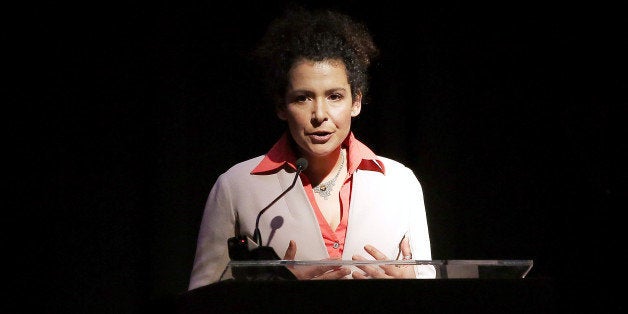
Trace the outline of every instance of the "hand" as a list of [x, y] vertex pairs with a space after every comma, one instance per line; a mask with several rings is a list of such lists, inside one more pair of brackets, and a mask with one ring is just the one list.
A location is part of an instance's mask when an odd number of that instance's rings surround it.
[[[368, 279], [372, 278], [379, 279], [387, 279], [416, 278], [416, 274], [412, 265], [379, 265], [371, 266], [367, 265], [357, 266], [357, 267], [364, 271], [364, 274], [356, 271], [351, 274], [354, 279]], [[371, 245], [366, 245], [363, 249], [377, 260], [388, 260], [388, 257]], [[408, 238], [404, 238], [400, 244], [400, 249], [401, 253], [405, 259], [411, 259], [412, 254], [411, 251]], [[351, 259], [359, 261], [366, 261], [367, 259], [360, 255], [354, 255]]]
[[[322, 279], [332, 280], [333, 279], [340, 279], [352, 273], [350, 269], [337, 266], [326, 266], [287, 266], [287, 267], [299, 280]], [[284, 256], [284, 260], [294, 260], [297, 251], [297, 247], [295, 242], [291, 240]]]

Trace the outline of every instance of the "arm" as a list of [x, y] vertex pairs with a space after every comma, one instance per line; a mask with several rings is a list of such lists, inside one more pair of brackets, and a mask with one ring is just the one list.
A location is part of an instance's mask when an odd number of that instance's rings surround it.
[[[427, 218], [422, 188], [416, 176], [408, 169], [410, 173], [408, 177], [409, 182], [408, 184], [409, 190], [407, 193], [410, 206], [410, 222], [408, 234], [412, 254], [412, 259], [417, 260], [431, 260], [431, 246]], [[435, 268], [430, 265], [415, 265], [416, 278], [435, 278], [436, 274]]]
[[235, 220], [235, 215], [230, 201], [229, 190], [224, 176], [220, 176], [213, 187], [210, 193], [206, 203], [201, 223], [197, 242], [196, 253], [188, 289], [191, 290], [195, 288], [219, 281], [229, 261], [227, 239], [234, 236]]

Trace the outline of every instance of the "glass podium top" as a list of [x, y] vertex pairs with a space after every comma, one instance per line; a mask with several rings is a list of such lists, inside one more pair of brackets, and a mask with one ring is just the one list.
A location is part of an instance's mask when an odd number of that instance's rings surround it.
[[525, 278], [532, 268], [534, 260], [374, 260], [364, 261], [342, 260], [321, 260], [317, 261], [291, 260], [250, 260], [246, 261], [230, 261], [225, 270], [220, 280], [234, 279], [247, 281], [254, 280], [297, 280], [288, 269], [293, 269], [313, 267], [346, 267], [359, 272], [361, 267], [370, 267], [393, 266], [404, 267], [413, 266], [418, 273], [434, 274], [417, 279], [461, 279], [465, 278], [488, 279], [516, 279]]

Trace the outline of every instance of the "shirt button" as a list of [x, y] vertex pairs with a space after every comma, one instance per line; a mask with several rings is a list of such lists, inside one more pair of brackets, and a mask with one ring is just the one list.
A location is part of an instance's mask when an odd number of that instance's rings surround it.
[[338, 242], [334, 242], [333, 247], [334, 249], [338, 249], [339, 247], [339, 243]]

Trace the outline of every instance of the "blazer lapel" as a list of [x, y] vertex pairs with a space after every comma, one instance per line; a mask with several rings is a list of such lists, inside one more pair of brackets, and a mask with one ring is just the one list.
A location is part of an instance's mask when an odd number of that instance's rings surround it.
[[[285, 194], [283, 198], [279, 200], [277, 205], [284, 206], [289, 214], [286, 220], [284, 235], [290, 235], [297, 243], [297, 260], [302, 259], [310, 260], [327, 258], [328, 254], [325, 246], [314, 210], [310, 203], [300, 178], [297, 178], [295, 185], [292, 189]], [[285, 191], [291, 184], [294, 178], [295, 172], [288, 172], [281, 170], [277, 175], [281, 187], [281, 191]]]

